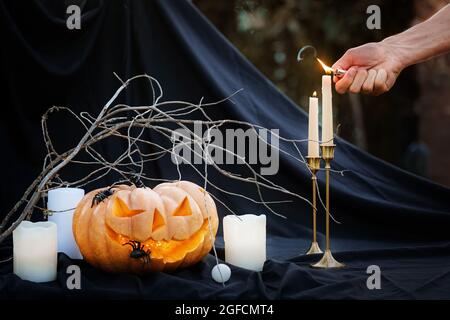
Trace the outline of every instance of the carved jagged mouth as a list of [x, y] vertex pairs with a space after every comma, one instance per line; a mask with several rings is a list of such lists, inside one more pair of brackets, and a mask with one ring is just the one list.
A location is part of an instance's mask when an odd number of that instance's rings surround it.
[[[203, 225], [190, 237], [185, 240], [155, 240], [150, 238], [140, 243], [145, 246], [145, 250], [150, 250], [153, 259], [160, 259], [167, 263], [168, 262], [178, 261], [186, 256], [186, 254], [194, 250], [203, 243], [206, 232], [209, 232], [209, 225], [208, 219], [205, 219]], [[117, 233], [105, 223], [106, 228], [106, 232], [109, 238], [121, 246], [126, 243], [133, 240]], [[130, 250], [126, 249], [123, 250]]]

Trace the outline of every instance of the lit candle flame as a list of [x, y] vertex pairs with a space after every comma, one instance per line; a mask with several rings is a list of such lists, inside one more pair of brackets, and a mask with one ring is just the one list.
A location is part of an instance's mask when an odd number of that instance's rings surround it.
[[326, 74], [332, 74], [334, 70], [332, 68], [328, 66], [324, 63], [318, 58], [316, 58], [323, 68]]
[[318, 92], [314, 91], [312, 96], [315, 97], [317, 97], [317, 93]]

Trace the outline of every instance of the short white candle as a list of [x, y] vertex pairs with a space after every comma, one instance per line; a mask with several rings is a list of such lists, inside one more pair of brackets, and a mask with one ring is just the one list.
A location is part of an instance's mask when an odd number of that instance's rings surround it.
[[225, 261], [233, 265], [243, 268], [256, 271], [262, 271], [266, 257], [266, 215], [258, 215], [247, 214], [238, 216], [232, 215], [226, 216], [223, 220], [223, 225], [225, 248]]
[[333, 145], [333, 122], [332, 99], [332, 83], [330, 75], [323, 75], [322, 78], [322, 144], [327, 145]]
[[74, 209], [84, 196], [85, 193], [83, 189], [77, 188], [59, 188], [48, 191], [48, 200], [47, 209], [54, 212], [48, 217], [48, 220], [56, 223], [58, 230], [58, 252], [63, 252], [71, 258], [74, 259], [82, 259], [82, 256], [79, 250], [73, 235], [72, 223], [74, 211]]
[[46, 282], [56, 280], [57, 274], [57, 228], [55, 223], [49, 222], [40, 222], [34, 223], [27, 221], [22, 221], [19, 225], [13, 232], [13, 267], [14, 273], [22, 279], [37, 282]]
[[316, 92], [314, 92], [313, 97], [309, 97], [309, 114], [308, 137], [308, 157], [312, 157], [319, 158], [319, 137], [318, 114], [318, 99], [316, 96]]

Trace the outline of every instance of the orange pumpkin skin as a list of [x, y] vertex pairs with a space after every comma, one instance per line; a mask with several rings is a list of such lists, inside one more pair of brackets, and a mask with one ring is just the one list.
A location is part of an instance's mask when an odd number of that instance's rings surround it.
[[[216, 206], [210, 195], [199, 186], [186, 180], [172, 183], [163, 183], [153, 188], [138, 188], [134, 186], [119, 185], [113, 188], [114, 193], [106, 199], [100, 202], [93, 203], [94, 196], [107, 188], [94, 190], [85, 195], [76, 208], [73, 220], [73, 233], [79, 248], [85, 260], [92, 265], [111, 273], [133, 273], [140, 274], [157, 271], [170, 271], [190, 266], [200, 261], [211, 250], [219, 224]], [[130, 241], [139, 241], [150, 254], [150, 263], [146, 263], [143, 259], [130, 258], [130, 254], [132, 250], [131, 246], [124, 244]]]

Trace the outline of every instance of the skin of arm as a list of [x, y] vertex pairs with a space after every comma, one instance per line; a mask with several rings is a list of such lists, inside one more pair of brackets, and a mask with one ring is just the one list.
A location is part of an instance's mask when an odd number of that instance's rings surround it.
[[334, 77], [336, 91], [342, 94], [347, 92], [356, 93], [362, 92], [368, 94], [379, 95], [391, 89], [401, 71], [409, 66], [442, 54], [450, 52], [450, 4], [448, 4], [427, 20], [410, 28], [399, 34], [386, 38], [378, 43], [368, 43], [361, 46], [349, 49], [332, 67], [348, 70], [342, 78]]

